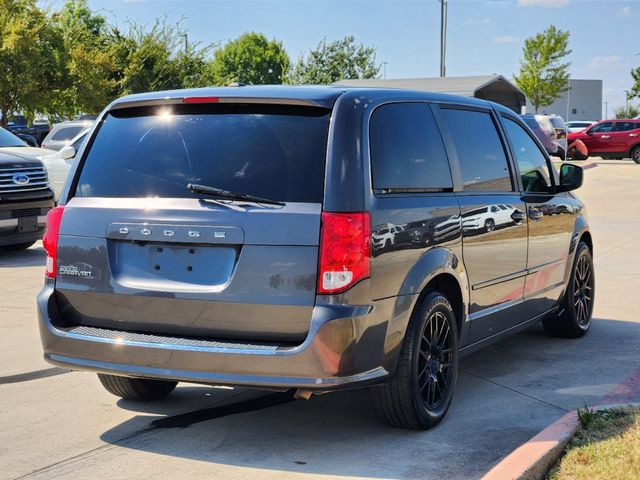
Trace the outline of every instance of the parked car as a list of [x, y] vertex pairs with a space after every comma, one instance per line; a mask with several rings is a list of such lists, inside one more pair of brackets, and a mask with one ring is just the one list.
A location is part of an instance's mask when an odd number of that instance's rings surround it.
[[566, 126], [568, 129], [569, 133], [573, 133], [578, 132], [584, 130], [597, 122], [593, 121], [568, 121], [570, 122], [566, 122]]
[[522, 119], [541, 142], [549, 155], [563, 158], [562, 152], [560, 148], [560, 144], [557, 142], [556, 131], [548, 116], [542, 115], [525, 114], [521, 116]]
[[567, 145], [567, 139], [568, 129], [564, 121], [561, 116], [555, 115], [549, 115], [548, 118], [554, 129], [555, 133], [555, 142], [558, 146], [557, 151], [557, 156], [561, 158], [562, 160], [566, 159], [566, 155], [568, 150]]
[[[572, 192], [582, 184], [582, 168], [568, 163], [555, 171], [543, 147], [518, 116], [503, 106], [479, 99], [404, 90], [327, 87], [256, 86], [169, 91], [123, 97], [107, 107], [71, 169], [69, 187], [49, 215], [44, 244], [47, 255], [46, 282], [38, 297], [38, 317], [45, 358], [56, 366], [96, 372], [107, 391], [124, 398], [149, 401], [168, 395], [179, 381], [274, 389], [295, 389], [297, 398], [347, 388], [370, 387], [373, 406], [385, 421], [400, 428], [430, 429], [445, 417], [453, 396], [460, 357], [541, 321], [549, 335], [580, 338], [590, 327], [594, 296], [592, 242], [583, 205]], [[374, 256], [372, 245], [386, 236], [375, 231], [400, 225], [395, 238], [430, 222], [439, 233], [400, 251], [382, 249]], [[471, 210], [496, 207], [511, 218], [498, 232], [466, 232], [461, 221]]]
[[[43, 119], [36, 119], [31, 126], [28, 126], [26, 118], [20, 114], [11, 118], [7, 125], [7, 129], [27, 142], [30, 146], [38, 147], [49, 132], [50, 127], [47, 121]], [[36, 144], [33, 144], [33, 140], [31, 138], [35, 139]]]
[[66, 145], [83, 130], [89, 127], [93, 124], [93, 121], [87, 120], [74, 120], [60, 123], [54, 124], [51, 130], [42, 143], [42, 147], [53, 150], [59, 150]]
[[56, 200], [59, 199], [71, 166], [78, 152], [85, 141], [90, 128], [85, 128], [57, 152], [54, 151], [47, 155], [42, 157], [42, 161], [47, 169], [51, 185], [55, 193]]
[[20, 139], [5, 129], [0, 128], [0, 250], [19, 250], [27, 248], [43, 236], [47, 213], [54, 205], [53, 193], [48, 182], [47, 172], [38, 156], [42, 154], [42, 149], [29, 147]]
[[635, 163], [640, 163], [640, 120], [634, 119], [617, 119], [613, 120], [605, 120], [598, 122], [584, 131], [569, 134], [569, 141], [580, 140], [585, 144], [589, 151], [589, 155], [600, 156], [603, 158], [629, 158], [633, 159]]
[[512, 216], [515, 209], [510, 205], [498, 204], [496, 205], [486, 206], [468, 211], [463, 214], [462, 221], [462, 226], [463, 230], [472, 231], [476, 231], [481, 230], [485, 232], [490, 232], [501, 227], [510, 225], [514, 222]]

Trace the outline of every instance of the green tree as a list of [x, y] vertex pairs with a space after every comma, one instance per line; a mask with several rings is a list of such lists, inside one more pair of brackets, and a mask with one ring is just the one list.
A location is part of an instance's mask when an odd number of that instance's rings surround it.
[[634, 83], [629, 94], [629, 99], [636, 97], [640, 97], [640, 67], [639, 67], [632, 70], [631, 73]]
[[637, 106], [629, 104], [626, 108], [624, 107], [620, 107], [615, 110], [615, 118], [620, 119], [634, 118], [640, 115], [640, 106]]
[[571, 53], [568, 46], [570, 32], [560, 30], [551, 24], [545, 31], [525, 40], [519, 74], [515, 77], [515, 81], [518, 86], [532, 102], [536, 114], [541, 107], [550, 105], [553, 101], [561, 96], [562, 92], [566, 91], [569, 78], [569, 72], [570, 62], [563, 62], [564, 58]]
[[227, 85], [235, 82], [247, 84], [281, 84], [290, 64], [290, 60], [281, 42], [274, 39], [269, 41], [263, 34], [252, 32], [247, 32], [214, 51], [213, 61], [209, 67], [209, 77], [214, 84], [221, 85]]
[[346, 79], [370, 79], [379, 77], [381, 66], [376, 63], [376, 47], [367, 47], [362, 44], [356, 44], [354, 36], [346, 36], [342, 39], [327, 43], [326, 39], [320, 42], [317, 47], [309, 52], [306, 57], [301, 55], [287, 79], [287, 83], [302, 84], [327, 84]]
[[60, 89], [63, 76], [62, 40], [51, 26], [44, 12], [38, 8], [36, 0], [0, 0], [0, 69], [2, 76], [0, 83], [0, 125], [5, 126], [10, 115], [19, 111], [31, 119], [36, 112], [44, 112], [50, 109], [51, 96], [50, 92]]
[[177, 28], [167, 24], [165, 20], [157, 20], [151, 29], [147, 30], [139, 25], [132, 26], [131, 32], [127, 38], [120, 37], [119, 44], [119, 62], [124, 62], [124, 70], [119, 85], [120, 93], [127, 94], [190, 87], [204, 86], [207, 82], [205, 77], [206, 57], [208, 47], [202, 48], [197, 44], [190, 45], [188, 49], [184, 50], [177, 34]]
[[65, 74], [65, 87], [54, 96], [56, 114], [69, 116], [81, 113], [97, 113], [117, 95], [117, 65], [115, 61], [114, 42], [115, 38], [104, 16], [93, 14], [87, 5], [86, 0], [67, 0], [62, 9], [51, 17], [64, 42]]

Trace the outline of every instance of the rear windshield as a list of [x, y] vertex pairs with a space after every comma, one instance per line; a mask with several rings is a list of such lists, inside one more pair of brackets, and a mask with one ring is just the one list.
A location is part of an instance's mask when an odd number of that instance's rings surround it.
[[79, 125], [81, 126], [64, 127], [60, 128], [51, 138], [51, 140], [60, 141], [69, 140], [73, 138], [85, 128], [85, 126]]
[[162, 197], [181, 198], [200, 197], [187, 189], [187, 184], [194, 183], [280, 201], [320, 203], [323, 197], [325, 160], [330, 110], [312, 107], [259, 105], [206, 105], [202, 104], [134, 108], [113, 111], [107, 115], [86, 155], [76, 189], [76, 197]]

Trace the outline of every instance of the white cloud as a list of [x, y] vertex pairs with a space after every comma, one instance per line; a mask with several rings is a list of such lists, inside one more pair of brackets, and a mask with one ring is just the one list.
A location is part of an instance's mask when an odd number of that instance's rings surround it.
[[523, 7], [535, 6], [552, 7], [560, 7], [568, 4], [570, 0], [517, 0], [517, 5]]
[[469, 18], [464, 21], [464, 25], [486, 25], [491, 23], [491, 19], [488, 17], [480, 18], [476, 18], [473, 17]]
[[518, 38], [511, 36], [505, 35], [507, 36], [498, 36], [493, 39], [493, 42], [497, 44], [503, 44], [514, 43], [518, 42]]
[[623, 60], [623, 56], [615, 54], [614, 55], [602, 56], [597, 56], [593, 57], [589, 63], [587, 64], [587, 68], [594, 69], [608, 68], [613, 67], [619, 65]]
[[631, 15], [631, 7], [629, 6], [625, 6], [617, 11], [617, 16], [623, 18], [630, 17]]

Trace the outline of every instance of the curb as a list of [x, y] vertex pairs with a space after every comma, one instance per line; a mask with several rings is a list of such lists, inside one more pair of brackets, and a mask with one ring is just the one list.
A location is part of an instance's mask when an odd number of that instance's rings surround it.
[[[562, 453], [564, 449], [575, 433], [579, 423], [576, 409], [565, 414], [515, 450], [505, 457], [487, 473], [480, 480], [541, 480]], [[638, 403], [616, 403], [604, 405], [599, 404], [590, 408], [596, 411], [626, 406], [638, 406]]]

